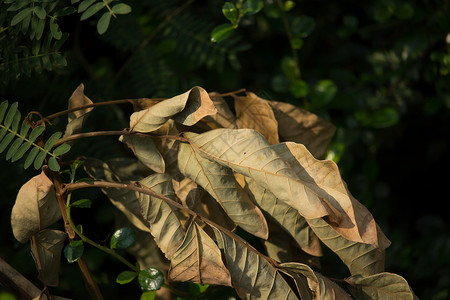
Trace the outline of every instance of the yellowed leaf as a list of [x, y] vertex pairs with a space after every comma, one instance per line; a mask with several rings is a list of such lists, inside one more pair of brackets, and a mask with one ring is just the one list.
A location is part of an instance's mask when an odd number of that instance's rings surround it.
[[217, 111], [207, 92], [202, 87], [195, 87], [190, 90], [182, 94], [160, 102], [146, 109], [133, 113], [130, 118], [130, 127], [132, 132], [142, 132], [144, 133], [151, 132], [161, 127], [164, 123], [170, 119], [172, 119], [187, 126], [192, 126], [205, 116], [215, 114]]
[[257, 131], [265, 137], [269, 144], [279, 144], [278, 129], [278, 124], [273, 111], [267, 100], [261, 98], [248, 91], [246, 97], [236, 97], [235, 100], [236, 118], [236, 122], [239, 128], [253, 129]]
[[11, 224], [14, 236], [19, 242], [24, 243], [28, 241], [32, 236], [56, 222], [61, 218], [61, 213], [60, 208], [57, 202], [55, 190], [52, 181], [46, 176], [44, 172], [40, 172], [42, 173], [32, 178], [20, 188], [14, 205], [11, 214]]
[[169, 271], [169, 279], [173, 281], [193, 282], [203, 284], [211, 284], [231, 286], [231, 278], [229, 272], [222, 262], [220, 250], [215, 243], [201, 227], [196, 222], [192, 222], [188, 229], [184, 240], [177, 250], [173, 257]]
[[335, 126], [329, 122], [312, 113], [295, 106], [291, 104], [282, 102], [270, 101], [269, 104], [273, 109], [278, 125], [279, 136], [282, 141], [289, 141], [304, 144], [309, 151], [317, 158], [324, 158], [328, 149], [329, 144], [335, 132]]

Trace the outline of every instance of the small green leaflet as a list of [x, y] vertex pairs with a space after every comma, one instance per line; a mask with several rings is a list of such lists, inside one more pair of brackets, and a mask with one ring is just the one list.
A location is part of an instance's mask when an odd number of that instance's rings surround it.
[[152, 291], [159, 290], [164, 283], [164, 277], [163, 273], [159, 270], [154, 268], [149, 268], [139, 272], [138, 280], [142, 290], [145, 291]]
[[73, 241], [68, 244], [64, 249], [64, 255], [70, 264], [71, 263], [76, 262], [82, 255], [84, 251], [84, 246], [83, 241], [79, 240], [77, 241]]
[[86, 208], [90, 208], [92, 203], [91, 200], [87, 199], [80, 199], [70, 204], [71, 207]]
[[124, 249], [129, 247], [135, 243], [136, 238], [135, 233], [132, 229], [128, 227], [118, 229], [111, 238], [110, 244], [110, 248], [113, 249], [117, 248]]
[[122, 284], [126, 284], [130, 282], [138, 275], [136, 272], [132, 271], [123, 271], [117, 276], [116, 281], [117, 283]]

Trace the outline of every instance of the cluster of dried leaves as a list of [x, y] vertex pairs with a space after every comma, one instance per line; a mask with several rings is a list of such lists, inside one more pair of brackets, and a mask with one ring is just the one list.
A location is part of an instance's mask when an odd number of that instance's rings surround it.
[[[335, 162], [316, 159], [324, 157], [335, 129], [333, 125], [313, 114], [287, 103], [265, 100], [248, 91], [243, 97], [233, 93], [226, 96], [234, 101], [234, 113], [221, 94], [207, 92], [198, 86], [184, 93], [166, 100], [141, 99], [132, 101], [136, 112], [130, 116], [130, 127], [119, 139], [127, 144], [137, 158], [118, 158], [106, 162], [96, 159], [87, 159], [84, 164], [86, 172], [99, 182], [115, 182], [146, 189], [152, 193], [143, 193], [134, 189], [103, 188], [113, 205], [125, 215], [127, 220], [138, 229], [136, 245], [130, 248], [142, 266], [165, 268], [167, 262], [156, 255], [158, 247], [170, 264], [166, 267], [168, 280], [232, 286], [242, 298], [267, 299], [416, 299], [405, 279], [398, 275], [384, 272], [385, 249], [390, 243], [379, 228], [369, 211], [350, 194]], [[58, 263], [63, 237], [52, 239], [49, 245], [47, 232], [56, 232], [46, 228], [60, 217], [52, 184], [43, 172], [25, 184], [19, 192], [12, 214], [12, 227], [17, 240], [24, 242], [35, 236], [33, 240], [39, 247], [50, 249]], [[317, 271], [323, 245], [334, 251], [349, 269], [350, 277], [340, 280], [338, 284]], [[86, 109], [70, 115], [65, 136], [77, 134], [91, 109]], [[262, 253], [236, 234], [237, 227], [260, 239], [267, 250]], [[74, 93], [69, 103], [69, 108], [93, 103], [84, 95], [82, 84]]]

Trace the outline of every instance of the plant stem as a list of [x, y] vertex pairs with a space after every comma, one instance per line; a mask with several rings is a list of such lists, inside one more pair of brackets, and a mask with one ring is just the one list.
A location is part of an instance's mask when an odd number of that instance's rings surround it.
[[214, 228], [216, 228], [234, 240], [245, 246], [249, 250], [262, 257], [268, 261], [271, 264], [276, 267], [279, 264], [271, 258], [264, 255], [254, 248], [239, 236], [229, 230], [202, 216], [198, 214], [192, 210], [173, 200], [163, 195], [157, 193], [148, 188], [130, 184], [119, 183], [115, 182], [101, 181], [90, 181], [86, 182], [69, 183], [65, 187], [66, 192], [73, 191], [78, 189], [90, 187], [107, 188], [115, 188], [131, 190], [135, 191], [152, 196], [158, 198], [162, 200], [171, 206], [175, 207], [184, 211], [193, 216], [206, 223]]
[[126, 130], [122, 130], [124, 131], [98, 131], [90, 132], [75, 134], [59, 139], [54, 145], [53, 147], [57, 147], [57, 146], [70, 141], [78, 139], [90, 137], [107, 136], [123, 135], [130, 134], [130, 132]]
[[[64, 221], [66, 233], [67, 233], [70, 241], [73, 241], [75, 237], [75, 233], [73, 229], [70, 225], [69, 219], [66, 212], [66, 190], [62, 186], [62, 181], [58, 173], [52, 172], [48, 169], [44, 169], [47, 176], [51, 179], [53, 183], [55, 188], [57, 201]], [[82, 257], [77, 261], [78, 265], [83, 277], [86, 287], [92, 299], [97, 300], [104, 300], [104, 299], [87, 266], [84, 256], [80, 256]]]
[[67, 206], [66, 204], [66, 212], [69, 224], [74, 231], [80, 238], [83, 242], [89, 243], [89, 244], [106, 253], [114, 257], [126, 265], [131, 269], [134, 271], [139, 272], [139, 268], [129, 262], [115, 251], [114, 250], [101, 245], [97, 243], [85, 236], [82, 232], [77, 229], [72, 219], [71, 218], [70, 210], [71, 210], [70, 204], [69, 202]]

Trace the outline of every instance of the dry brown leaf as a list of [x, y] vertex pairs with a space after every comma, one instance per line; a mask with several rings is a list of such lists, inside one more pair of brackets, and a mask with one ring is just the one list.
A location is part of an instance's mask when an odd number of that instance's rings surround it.
[[130, 118], [130, 127], [132, 132], [141, 132], [145, 133], [155, 131], [170, 119], [172, 119], [187, 126], [192, 126], [205, 116], [215, 114], [217, 111], [207, 92], [202, 87], [195, 87], [190, 90], [182, 94], [160, 102], [144, 110], [133, 113]]
[[263, 135], [271, 145], [279, 143], [278, 130], [278, 123], [268, 101], [261, 98], [248, 91], [246, 97], [235, 97], [236, 121], [238, 128], [243, 128], [254, 129]]
[[290, 167], [307, 187], [332, 206], [339, 208], [345, 213], [348, 219], [343, 219], [344, 222], [339, 226], [329, 223], [337, 232], [348, 240], [370, 244], [382, 250], [388, 247], [390, 242], [379, 229], [373, 217], [366, 207], [353, 197], [348, 190], [345, 183], [342, 179], [337, 165], [333, 161], [327, 160], [316, 160], [304, 145], [291, 142], [276, 145], [272, 147], [276, 152]]
[[[267, 224], [263, 215], [259, 208], [254, 204], [236, 181], [231, 169], [202, 157], [200, 153], [191, 145], [186, 143], [182, 143], [179, 150], [178, 163], [180, 171], [186, 176], [201, 186], [212, 196], [216, 199], [234, 222], [243, 229], [266, 240], [268, 236], [268, 229]], [[186, 137], [194, 137], [194, 133], [186, 133]]]
[[270, 101], [269, 103], [273, 110], [278, 123], [278, 128], [280, 140], [285, 141], [289, 141], [304, 144], [311, 153], [317, 158], [324, 158], [328, 149], [329, 144], [335, 132], [335, 126], [329, 122], [312, 113], [295, 106], [291, 104], [282, 102]]
[[[85, 108], [86, 109], [77, 110], [68, 114], [68, 123], [65, 131], [64, 136], [69, 136], [80, 132], [85, 121], [90, 112], [93, 110], [93, 107]], [[81, 83], [73, 93], [68, 102], [68, 109], [71, 109], [91, 104], [93, 103], [84, 93], [84, 85]]]
[[[32, 248], [31, 246], [33, 256], [39, 271], [38, 279], [48, 286], [59, 286], [59, 273], [62, 249], [66, 238], [66, 233], [58, 230], [53, 230], [45, 229], [36, 234], [35, 239], [35, 243], [32, 243]], [[34, 251], [37, 250], [37, 253]]]
[[218, 96], [218, 94], [214, 92], [209, 94], [217, 110], [217, 113], [206, 117], [201, 121], [207, 123], [211, 129], [222, 128], [236, 129], [237, 127], [236, 121], [236, 117], [231, 110], [228, 105], [224, 98]]
[[61, 213], [60, 208], [57, 202], [55, 191], [52, 181], [42, 171], [40, 175], [35, 176], [22, 186], [19, 191], [11, 213], [11, 224], [14, 236], [19, 242], [24, 243], [28, 241], [32, 236], [56, 222], [61, 218]]
[[224, 265], [221, 258], [221, 252], [215, 243], [201, 227], [196, 222], [192, 222], [187, 231], [185, 238], [171, 260], [171, 266], [169, 272], [169, 279], [173, 281], [193, 282], [203, 284], [210, 284], [231, 286], [231, 280], [230, 273]]
[[[180, 220], [181, 218], [179, 211], [179, 209], [173, 207], [162, 200], [156, 197], [140, 193], [139, 196], [139, 200], [143, 217], [148, 223], [150, 232], [154, 237], [156, 242], [161, 250], [169, 260], [173, 259], [174, 254], [184, 239], [185, 233]], [[139, 181], [141, 185], [159, 194], [174, 200], [176, 196], [171, 183], [172, 178], [167, 174], [153, 174]]]
[[119, 140], [127, 145], [133, 152], [138, 159], [146, 166], [150, 169], [158, 173], [164, 173], [165, 169], [165, 163], [162, 154], [159, 152], [154, 143], [152, 137], [144, 135], [138, 135], [130, 134], [120, 136]]

